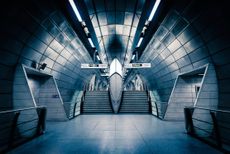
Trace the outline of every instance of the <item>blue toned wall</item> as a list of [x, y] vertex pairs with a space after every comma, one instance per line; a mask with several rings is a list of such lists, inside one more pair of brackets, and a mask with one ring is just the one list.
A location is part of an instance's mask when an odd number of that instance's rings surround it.
[[59, 89], [64, 102], [70, 101], [75, 90], [82, 90], [93, 72], [91, 71], [81, 71], [80, 66], [81, 63], [90, 63], [92, 60], [86, 49], [71, 26], [67, 19], [52, 1], [39, 1], [39, 3], [35, 1], [24, 1], [19, 4], [10, 3], [12, 4], [6, 4], [5, 8], [1, 9], [0, 17], [3, 21], [0, 28], [1, 33], [0, 50], [0, 95], [1, 101], [0, 106], [0, 110], [12, 108], [13, 104], [12, 96], [13, 90], [13, 81], [15, 76], [17, 76], [17, 65], [24, 64], [30, 67], [33, 62], [40, 63], [46, 63], [48, 67], [44, 68], [44, 72], [52, 74], [56, 80]]
[[179, 73], [190, 71], [209, 63], [213, 64], [216, 72], [218, 81], [219, 99], [218, 106], [221, 108], [229, 109], [230, 105], [228, 102], [230, 90], [229, 86], [230, 80], [230, 74], [229, 70], [230, 62], [229, 56], [230, 56], [229, 48], [230, 41], [229, 36], [230, 32], [228, 19], [229, 19], [228, 7], [224, 3], [216, 3], [212, 1], [198, 1], [194, 0], [184, 6], [182, 1], [175, 4], [167, 15], [163, 22], [159, 24], [159, 27], [149, 43], [139, 61], [150, 62], [152, 63], [152, 70], [141, 70], [142, 75], [148, 80], [148, 86], [152, 89], [158, 90], [162, 102], [168, 102], [175, 80]]

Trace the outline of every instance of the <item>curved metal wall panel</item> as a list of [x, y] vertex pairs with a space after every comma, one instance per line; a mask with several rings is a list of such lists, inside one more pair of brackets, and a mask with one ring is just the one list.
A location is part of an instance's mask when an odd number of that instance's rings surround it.
[[48, 65], [43, 72], [51, 73], [56, 80], [64, 102], [70, 100], [75, 89], [82, 89], [90, 76], [95, 71], [81, 71], [80, 67], [80, 63], [90, 63], [92, 60], [86, 49], [63, 14], [55, 7], [55, 3], [51, 5], [51, 1], [41, 1], [38, 5], [36, 1], [26, 1], [26, 0], [16, 5], [6, 4], [1, 10], [2, 23], [1, 26], [1, 33], [3, 37], [1, 37], [0, 68], [1, 73], [0, 80], [1, 89], [0, 92], [0, 96], [4, 103], [0, 104], [0, 110], [12, 107], [12, 85], [15, 69], [17, 64], [24, 64], [31, 67], [33, 62], [40, 63], [40, 64], [45, 63]]
[[149, 43], [139, 61], [143, 62], [151, 62], [152, 66], [152, 70], [140, 70], [141, 73], [147, 78], [150, 89], [156, 89], [160, 95], [161, 101], [168, 101], [173, 85], [178, 74], [197, 68], [208, 63], [213, 63], [216, 70], [219, 86], [219, 107], [225, 108], [229, 108], [230, 105], [226, 103], [229, 98], [230, 90], [228, 86], [230, 82], [230, 75], [229, 71], [230, 61], [229, 57], [230, 55], [229, 48], [230, 41], [229, 36], [230, 32], [229, 27], [230, 26], [228, 21], [229, 17], [228, 9], [224, 3], [216, 3], [208, 1], [201, 2], [196, 0], [193, 0], [189, 5], [183, 8], [177, 4], [173, 7], [161, 24]]

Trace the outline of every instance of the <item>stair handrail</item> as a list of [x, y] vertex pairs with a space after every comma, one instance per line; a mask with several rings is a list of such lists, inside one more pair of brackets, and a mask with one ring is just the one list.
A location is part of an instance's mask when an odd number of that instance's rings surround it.
[[[113, 112], [114, 113], [115, 113], [113, 108], [111, 99], [110, 90], [108, 88], [108, 92], [109, 102], [110, 106]], [[119, 110], [118, 111], [119, 113]]]
[[[151, 97], [150, 90], [146, 89], [147, 95], [147, 99], [149, 106], [149, 111], [152, 115], [152, 101]], [[157, 115], [158, 117], [158, 114]]]
[[80, 112], [81, 114], [83, 110], [83, 106], [85, 99], [86, 89], [84, 89], [83, 92], [81, 99], [81, 100], [80, 104], [81, 102], [80, 107]]
[[121, 95], [121, 100], [120, 105], [118, 110], [118, 114], [120, 112], [123, 101], [124, 95], [124, 90], [122, 90]]
[[[156, 101], [151, 101], [151, 103], [154, 102], [156, 110], [156, 117], [160, 118], [159, 114], [158, 105]], [[151, 106], [153, 107], [152, 104]]]

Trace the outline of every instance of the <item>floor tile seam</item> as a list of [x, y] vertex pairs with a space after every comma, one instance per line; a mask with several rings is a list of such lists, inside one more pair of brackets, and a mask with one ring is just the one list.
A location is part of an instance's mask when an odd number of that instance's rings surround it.
[[93, 128], [94, 131], [98, 125], [99, 125], [100, 121], [98, 121]]
[[136, 125], [133, 121], [132, 119], [132, 122], [137, 131], [140, 135], [142, 139], [148, 148], [151, 153], [151, 154], [155, 154], [154, 153], [152, 150], [152, 149], [144, 138], [144, 137], [141, 132], [141, 130], [140, 132]]

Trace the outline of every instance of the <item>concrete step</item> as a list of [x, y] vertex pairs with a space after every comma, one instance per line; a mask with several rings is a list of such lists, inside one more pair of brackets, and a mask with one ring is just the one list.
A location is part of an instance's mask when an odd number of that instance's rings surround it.
[[110, 107], [109, 95], [108, 91], [87, 91], [85, 96], [85, 100], [83, 104], [82, 111], [84, 113], [111, 113], [113, 112], [111, 106]]
[[149, 111], [138, 111], [140, 110], [136, 111], [132, 110], [134, 111], [130, 111], [126, 110], [128, 111], [119, 111], [119, 113], [149, 113]]
[[124, 104], [128, 103], [135, 104], [144, 104], [148, 103], [148, 101], [142, 100], [141, 101], [137, 100], [126, 100], [121, 102], [125, 103]]
[[145, 91], [125, 91], [123, 94], [122, 105], [121, 103], [120, 111], [118, 112], [123, 113], [149, 113], [149, 107], [147, 95]]
[[91, 109], [111, 109], [111, 107], [83, 107], [84, 110]]

